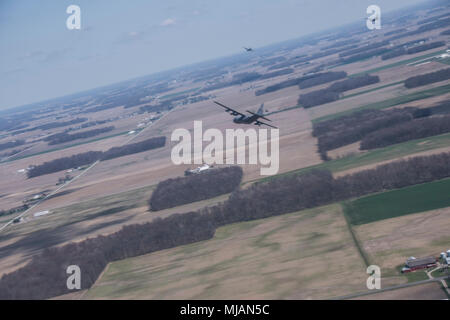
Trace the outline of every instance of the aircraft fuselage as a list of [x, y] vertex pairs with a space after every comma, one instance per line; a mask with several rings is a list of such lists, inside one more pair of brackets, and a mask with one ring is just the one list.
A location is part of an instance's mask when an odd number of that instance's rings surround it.
[[233, 120], [234, 123], [243, 124], [250, 124], [254, 122], [258, 119], [258, 116], [254, 115], [250, 115], [252, 116], [236, 116]]

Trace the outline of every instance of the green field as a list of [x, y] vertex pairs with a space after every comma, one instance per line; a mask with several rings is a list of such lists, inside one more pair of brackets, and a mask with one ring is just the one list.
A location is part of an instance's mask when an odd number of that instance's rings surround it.
[[373, 103], [363, 106], [340, 112], [317, 118], [312, 120], [313, 123], [315, 123], [327, 120], [339, 118], [343, 116], [348, 115], [354, 112], [363, 110], [368, 109], [383, 109], [410, 102], [414, 101], [428, 98], [448, 93], [450, 92], [450, 84], [445, 85], [413, 93], [377, 102]]
[[402, 273], [401, 271], [404, 266], [403, 264], [398, 266], [397, 266], [396, 270], [398, 274], [406, 278], [408, 283], [416, 282], [417, 281], [421, 281], [429, 279], [425, 271], [423, 270], [418, 270], [414, 272], [406, 273]]
[[403, 188], [364, 197], [344, 203], [345, 212], [353, 225], [359, 225], [390, 218], [421, 212], [442, 208], [450, 206], [450, 179], [446, 179], [437, 181]]
[[450, 58], [445, 58], [443, 59], [439, 59], [435, 61], [437, 61], [444, 64], [450, 65]]

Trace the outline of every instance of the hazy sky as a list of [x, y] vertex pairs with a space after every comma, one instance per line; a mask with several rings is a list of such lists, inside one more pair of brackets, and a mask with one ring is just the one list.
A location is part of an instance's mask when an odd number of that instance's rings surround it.
[[[382, 14], [405, 6], [420, 3], [424, 0], [157, 0], [39, 0], [0, 0], [0, 109], [38, 101], [133, 78], [192, 63], [240, 52], [243, 46], [258, 47], [308, 34], [359, 20], [365, 25], [366, 9], [371, 3], [381, 6]], [[71, 3], [81, 7], [81, 30], [68, 30], [66, 26], [67, 16], [66, 9]]]

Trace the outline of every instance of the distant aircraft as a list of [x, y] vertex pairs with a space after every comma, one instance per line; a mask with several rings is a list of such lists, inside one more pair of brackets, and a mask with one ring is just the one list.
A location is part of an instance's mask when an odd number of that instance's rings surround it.
[[261, 118], [264, 119], [268, 121], [272, 121], [264, 116], [263, 113], [263, 108], [264, 104], [262, 104], [256, 113], [247, 110], [247, 112], [251, 114], [252, 115], [246, 115], [239, 112], [220, 103], [216, 101], [212, 101], [221, 107], [225, 108], [225, 111], [229, 113], [233, 116], [236, 116], [233, 120], [234, 123], [241, 124], [250, 124], [254, 123], [254, 124], [259, 126], [261, 125], [265, 125], [274, 128], [278, 128], [276, 127], [271, 125], [260, 121], [257, 119]]
[[248, 52], [250, 52], [254, 50], [250, 47], [248, 48], [246, 47], [242, 47]]

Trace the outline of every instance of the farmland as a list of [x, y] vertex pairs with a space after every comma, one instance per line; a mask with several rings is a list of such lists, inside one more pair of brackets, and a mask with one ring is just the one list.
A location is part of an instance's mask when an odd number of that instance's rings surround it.
[[[111, 263], [101, 278], [84, 297], [88, 299], [223, 299], [232, 295], [236, 299], [257, 298], [264, 299], [297, 299], [328, 298], [345, 294], [355, 290], [364, 290], [365, 267], [352, 241], [339, 205], [332, 205], [271, 218], [233, 224], [218, 229], [213, 239], [139, 257]], [[345, 261], [353, 261], [350, 266]], [[331, 265], [327, 261], [335, 261]]]
[[407, 258], [411, 256], [419, 257], [428, 256], [438, 256], [441, 251], [447, 248], [450, 238], [447, 231], [450, 226], [450, 222], [447, 215], [450, 213], [450, 207], [404, 215], [355, 226], [353, 228], [365, 253], [369, 258], [370, 263], [376, 264], [380, 266], [385, 276], [389, 277], [398, 278], [397, 283], [408, 281], [406, 277], [400, 275], [399, 270]]
[[422, 184], [368, 196], [351, 201], [345, 203], [345, 210], [350, 219], [350, 222], [354, 225], [359, 225], [409, 214], [443, 208], [450, 206], [450, 178], [438, 181]]
[[[27, 112], [5, 112], [0, 120], [0, 144], [8, 146], [0, 156], [0, 203], [7, 214], [0, 218], [0, 253], [0, 276], [18, 270], [44, 252], [73, 243], [77, 245], [99, 235], [107, 237], [126, 227], [182, 216], [189, 212], [212, 213], [211, 207], [218, 208], [210, 229], [217, 231], [212, 239], [173, 247], [152, 247], [152, 251], [142, 251], [111, 260], [93, 287], [63, 299], [327, 299], [366, 291], [366, 266], [373, 263], [381, 266], [385, 286], [421, 280], [427, 276], [423, 271], [401, 276], [399, 270], [407, 257], [434, 255], [449, 244], [450, 178], [389, 191], [378, 181], [377, 193], [355, 199], [375, 184], [361, 172], [396, 160], [450, 152], [450, 132], [368, 150], [360, 150], [360, 135], [329, 148], [329, 157], [322, 157], [317, 137], [313, 132], [313, 124], [363, 110], [415, 107], [421, 111], [450, 99], [450, 80], [439, 81], [416, 88], [404, 88], [405, 79], [446, 69], [448, 60], [437, 57], [446, 52], [440, 48], [384, 60], [378, 55], [357, 56], [373, 44], [380, 45], [382, 51], [405, 46], [416, 48], [433, 40], [448, 44], [448, 38], [438, 29], [388, 40], [384, 34], [355, 28], [348, 32], [344, 29], [311, 37], [314, 41], [298, 39], [207, 63], [178, 69], [152, 77], [145, 77], [36, 105]], [[223, 192], [212, 192], [217, 180], [203, 176], [199, 184], [212, 194], [187, 201], [192, 192], [180, 182], [185, 171], [202, 165], [205, 160], [177, 165], [171, 160], [174, 142], [170, 139], [175, 129], [182, 128], [192, 133], [194, 121], [202, 121], [204, 130], [218, 130], [260, 128], [249, 124], [239, 124], [212, 101], [218, 101], [243, 113], [254, 112], [263, 104], [264, 113], [279, 130], [279, 172], [272, 176], [263, 176], [260, 170], [263, 164], [241, 164], [242, 180]], [[103, 152], [120, 149], [156, 137], [164, 137], [168, 142], [162, 147], [100, 161], [87, 172], [84, 165], [73, 164], [35, 176], [26, 174], [40, 165], [86, 152]], [[299, 96], [333, 88], [341, 88], [334, 101], [305, 108], [299, 104]], [[407, 290], [380, 293], [379, 299], [425, 297], [429, 291], [437, 300], [433, 285]], [[160, 191], [163, 196], [170, 195], [162, 206], [149, 210], [149, 202], [160, 182], [171, 180], [176, 187]], [[57, 192], [25, 213], [23, 219], [13, 222], [17, 211], [11, 211], [31, 198]], [[301, 180], [315, 169], [325, 169], [329, 180], [310, 178], [308, 185], [294, 183], [295, 179]], [[64, 141], [56, 147], [46, 142], [53, 135], [75, 135], [76, 142]], [[333, 180], [354, 173], [362, 173], [340, 189], [332, 187]], [[98, 129], [101, 124], [115, 128], [94, 137], [84, 137], [86, 131]], [[377, 80], [360, 87], [354, 77], [367, 74]], [[266, 182], [281, 182], [270, 190], [253, 187]], [[392, 20], [386, 27], [388, 32], [398, 31], [398, 24]], [[402, 170], [384, 171], [384, 182]], [[421, 10], [417, 16], [434, 19], [427, 10]], [[127, 240], [111, 247], [126, 250]], [[415, 28], [416, 18], [406, 22], [408, 29]], [[351, 48], [344, 50], [336, 45], [347, 41]], [[357, 55], [342, 60], [348, 49]], [[227, 149], [217, 151], [223, 155], [239, 148]], [[39, 217], [33, 214], [48, 209], [48, 214]], [[227, 225], [222, 221], [245, 221]], [[292, 212], [334, 202], [330, 205]], [[345, 125], [358, 127], [358, 123], [349, 122]], [[293, 179], [271, 181], [286, 176]], [[276, 202], [271, 197], [288, 200]], [[61, 185], [66, 178], [73, 182]], [[368, 128], [374, 120], [368, 117]], [[339, 198], [340, 191], [347, 196]]]

